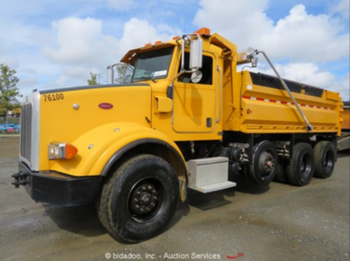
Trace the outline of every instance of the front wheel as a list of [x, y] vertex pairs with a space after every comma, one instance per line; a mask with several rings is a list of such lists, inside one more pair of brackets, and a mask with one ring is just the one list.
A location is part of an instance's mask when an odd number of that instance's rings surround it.
[[120, 166], [114, 173], [110, 180], [104, 185], [100, 201], [98, 205], [98, 212], [101, 222], [110, 234], [120, 241], [125, 242], [139, 242], [153, 237], [161, 233], [169, 223], [175, 212], [179, 197], [179, 187], [177, 178], [175, 173], [171, 166], [161, 158], [151, 155], [140, 155], [130, 159]]

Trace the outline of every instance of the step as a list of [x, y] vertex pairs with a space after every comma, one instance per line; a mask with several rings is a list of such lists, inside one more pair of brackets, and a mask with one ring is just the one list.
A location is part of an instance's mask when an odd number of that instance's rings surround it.
[[199, 159], [191, 160], [187, 162], [188, 169], [190, 174], [189, 179], [189, 183], [188, 187], [194, 190], [204, 193], [208, 193], [225, 189], [236, 186], [235, 182], [228, 181], [228, 166], [229, 162], [227, 157], [213, 157], [211, 158]]

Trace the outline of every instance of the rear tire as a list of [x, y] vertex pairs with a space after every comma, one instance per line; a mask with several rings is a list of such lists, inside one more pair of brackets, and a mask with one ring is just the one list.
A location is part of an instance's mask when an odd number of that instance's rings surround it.
[[117, 168], [110, 180], [103, 187], [100, 201], [98, 205], [98, 212], [100, 220], [109, 233], [119, 241], [133, 243], [149, 239], [160, 234], [167, 226], [175, 213], [179, 197], [179, 187], [177, 178], [175, 173], [171, 166], [163, 159], [152, 155], [140, 155], [130, 159]]
[[274, 146], [270, 141], [265, 140], [254, 146], [253, 150], [252, 165], [250, 170], [249, 177], [252, 183], [259, 185], [267, 185], [272, 182], [275, 177], [277, 170], [278, 158], [276, 150]]
[[331, 142], [327, 141], [320, 141], [315, 145], [314, 150], [314, 155], [315, 169], [314, 176], [320, 178], [328, 178], [332, 175], [334, 168], [336, 160], [336, 150], [334, 146]]
[[304, 186], [309, 184], [313, 175], [314, 171], [314, 166], [313, 151], [311, 145], [307, 143], [297, 143], [294, 147], [293, 155], [287, 168], [287, 174], [288, 180], [291, 184], [299, 186]]
[[286, 175], [286, 168], [285, 159], [279, 159], [279, 161], [277, 165], [277, 169], [276, 174], [274, 181], [276, 181], [280, 183], [288, 184], [289, 183]]

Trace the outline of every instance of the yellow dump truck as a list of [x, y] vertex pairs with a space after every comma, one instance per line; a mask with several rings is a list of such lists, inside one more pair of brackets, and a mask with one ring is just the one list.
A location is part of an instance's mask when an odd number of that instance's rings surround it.
[[108, 85], [88, 86], [34, 91], [24, 99], [21, 109], [21, 128], [19, 170], [14, 176], [14, 186], [24, 185], [31, 197], [36, 201], [68, 206], [96, 203], [99, 219], [110, 234], [120, 241], [137, 242], [156, 236], [164, 230], [173, 216], [179, 200], [185, 202], [188, 189], [206, 193], [235, 187], [238, 175], [244, 177], [255, 185], [266, 186], [275, 179], [299, 186], [307, 185], [312, 177], [327, 178], [331, 176], [336, 160], [336, 139], [341, 133], [342, 117], [342, 102], [338, 93], [280, 78], [276, 70], [277, 77], [245, 70], [249, 65], [255, 67], [260, 54], [270, 61], [264, 52], [252, 49], [238, 54], [236, 45], [216, 33], [212, 34], [208, 28], [202, 28], [194, 33], [176, 37], [168, 42], [158, 42], [128, 51], [120, 63], [109, 66], [111, 79]]

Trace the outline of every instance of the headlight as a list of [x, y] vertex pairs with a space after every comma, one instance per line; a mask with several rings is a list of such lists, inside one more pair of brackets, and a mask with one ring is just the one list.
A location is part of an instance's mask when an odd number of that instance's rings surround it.
[[76, 147], [71, 144], [62, 142], [51, 142], [48, 149], [49, 159], [70, 159], [74, 157], [77, 153], [78, 151]]

